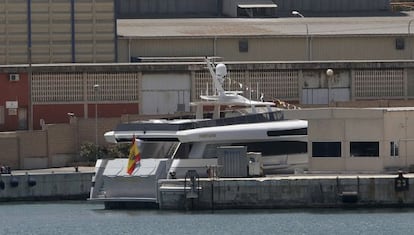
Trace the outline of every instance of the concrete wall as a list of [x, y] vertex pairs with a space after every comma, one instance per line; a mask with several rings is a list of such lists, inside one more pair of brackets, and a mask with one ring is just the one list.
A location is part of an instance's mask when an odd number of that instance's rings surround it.
[[20, 165], [19, 147], [19, 143], [18, 139], [16, 135], [12, 133], [4, 133], [0, 138], [0, 164], [3, 165], [7, 165], [13, 168], [18, 168]]
[[[38, 131], [1, 132], [0, 133], [0, 161], [0, 165], [5, 165], [9, 166], [13, 169], [35, 169], [55, 167], [71, 166], [76, 161], [85, 161], [79, 157], [80, 146], [86, 142], [95, 143], [96, 139], [95, 119], [78, 119], [66, 124], [49, 124], [45, 126], [44, 130]], [[102, 146], [107, 144], [104, 138], [104, 133], [114, 129], [120, 122], [121, 118], [102, 118], [98, 120], [98, 144]]]
[[[78, 141], [77, 145], [79, 150], [79, 147], [81, 143], [88, 142], [95, 143], [96, 134], [95, 131], [95, 123], [96, 125], [95, 119], [79, 119], [78, 123], [76, 128], [77, 128], [78, 137]], [[112, 130], [119, 124], [121, 119], [119, 118], [102, 118], [98, 119], [98, 144], [101, 145], [105, 145], [107, 144], [104, 138], [104, 133]]]
[[47, 146], [49, 159], [48, 166], [53, 167], [67, 166], [68, 164], [73, 163], [73, 161], [76, 157], [78, 155], [76, 150], [77, 148], [77, 135], [75, 127], [71, 125], [65, 124], [55, 124], [47, 126], [47, 135], [51, 137], [48, 140]]
[[[18, 168], [28, 169], [39, 168], [45, 168], [49, 166], [49, 155], [47, 145], [48, 147], [48, 136], [47, 132], [43, 131], [34, 131], [32, 132], [21, 132], [17, 133], [19, 141], [19, 148], [18, 148], [20, 155], [20, 160]], [[16, 169], [17, 167], [13, 166], [12, 168]]]
[[[0, 201], [37, 200], [44, 200], [46, 199], [51, 200], [74, 199], [87, 199], [89, 195], [93, 173], [54, 173], [50, 174], [35, 174], [29, 175], [21, 174], [10, 176], [12, 175], [1, 175], [0, 180], [4, 183], [5, 187], [2, 191], [0, 188]], [[10, 183], [12, 181], [17, 181], [18, 183], [17, 187], [12, 187]], [[34, 186], [29, 186], [28, 181], [30, 180], [36, 183]]]
[[[414, 202], [413, 197], [414, 190], [410, 189], [403, 191], [397, 191], [395, 188], [395, 179], [397, 175], [392, 176], [298, 176], [251, 179], [245, 179], [241, 180], [237, 179], [201, 179], [199, 185], [201, 189], [195, 192], [198, 197], [193, 199], [188, 198], [184, 190], [160, 190], [159, 195], [159, 205], [161, 209], [224, 209], [257, 208], [294, 208], [337, 207], [364, 207], [374, 206], [377, 208], [383, 206], [394, 206], [413, 205]], [[169, 180], [160, 182], [160, 187], [165, 185], [170, 187], [183, 185], [182, 181], [175, 181]], [[349, 199], [356, 199], [350, 203]]]
[[407, 168], [411, 168], [414, 164], [414, 158], [412, 150], [413, 150], [414, 136], [413, 132], [414, 130], [414, 124], [413, 120], [414, 116], [413, 112], [401, 110], [400, 112], [388, 112], [384, 114], [385, 123], [384, 127], [386, 143], [385, 144], [386, 149], [385, 150], [386, 153], [391, 151], [390, 146], [390, 142], [393, 141], [398, 145], [399, 152], [398, 156], [389, 157], [384, 163], [387, 167], [403, 166]]

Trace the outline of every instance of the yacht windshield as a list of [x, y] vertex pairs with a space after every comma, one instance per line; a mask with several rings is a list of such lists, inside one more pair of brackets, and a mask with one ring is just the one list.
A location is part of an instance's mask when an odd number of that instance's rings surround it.
[[148, 158], [171, 158], [171, 157], [179, 146], [179, 142], [164, 142], [166, 141], [160, 142], [152, 142], [142, 141], [139, 146], [141, 154], [141, 158], [145, 159]]

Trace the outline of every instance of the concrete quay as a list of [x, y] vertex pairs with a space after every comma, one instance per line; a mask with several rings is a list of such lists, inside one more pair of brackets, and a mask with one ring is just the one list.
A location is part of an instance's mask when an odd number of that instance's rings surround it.
[[158, 196], [160, 209], [231, 209], [250, 208], [254, 209], [267, 208], [311, 208], [344, 207], [389, 207], [414, 206], [414, 190], [409, 187], [409, 183], [413, 178], [414, 174], [395, 175], [301, 175], [273, 176], [257, 178], [242, 178], [200, 179], [192, 182], [181, 180], [163, 180], [159, 182], [159, 189]]
[[55, 168], [35, 170], [24, 170], [12, 171], [11, 174], [4, 174], [0, 175], [0, 202], [11, 201], [24, 201], [47, 200], [55, 200], [78, 199], [86, 200], [89, 196], [91, 185], [92, 177], [94, 173], [94, 167], [78, 167], [78, 169], [71, 167], [65, 168]]
[[[211, 210], [249, 208], [253, 209], [288, 208], [315, 208], [338, 207], [409, 207], [414, 206], [414, 190], [409, 185], [413, 178], [414, 174], [395, 174], [386, 175], [366, 174], [345, 175], [339, 174], [320, 174], [316, 175], [310, 174], [280, 175], [252, 178], [202, 178], [193, 180], [189, 179], [174, 179], [160, 180], [158, 184], [158, 208], [164, 210], [213, 209]], [[86, 200], [89, 196], [94, 167], [81, 167], [77, 170], [73, 167], [15, 171], [10, 174], [1, 174], [0, 179], [0, 202], [12, 201], [59, 200], [73, 199]]]

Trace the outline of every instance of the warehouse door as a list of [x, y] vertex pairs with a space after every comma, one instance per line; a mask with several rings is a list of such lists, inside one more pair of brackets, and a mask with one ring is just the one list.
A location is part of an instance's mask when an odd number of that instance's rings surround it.
[[173, 114], [179, 112], [190, 112], [190, 93], [191, 89], [190, 76], [189, 74], [167, 74], [144, 74], [143, 76], [142, 83], [140, 109], [141, 110], [140, 114], [152, 115]]
[[27, 120], [27, 108], [18, 108], [18, 129], [21, 130], [26, 130], [28, 129]]
[[301, 103], [304, 104], [326, 104], [336, 102], [342, 102], [349, 101], [350, 99], [350, 89], [348, 88], [333, 88], [329, 89], [323, 88], [318, 88], [314, 89], [303, 89], [302, 92], [302, 98]]

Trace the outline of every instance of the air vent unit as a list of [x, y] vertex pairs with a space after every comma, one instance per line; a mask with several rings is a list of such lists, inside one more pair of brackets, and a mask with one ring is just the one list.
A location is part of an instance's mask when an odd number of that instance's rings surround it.
[[9, 74], [9, 81], [19, 81], [20, 79], [19, 74]]

